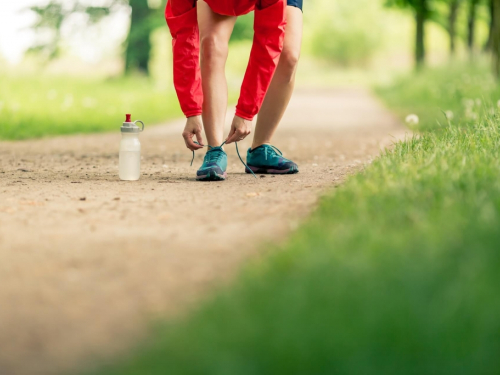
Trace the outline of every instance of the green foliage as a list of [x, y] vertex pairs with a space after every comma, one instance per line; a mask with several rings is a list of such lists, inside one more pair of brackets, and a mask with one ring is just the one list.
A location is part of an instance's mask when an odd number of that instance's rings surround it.
[[49, 59], [53, 59], [59, 55], [60, 30], [64, 19], [64, 14], [62, 4], [57, 2], [52, 1], [45, 6], [33, 6], [29, 9], [37, 14], [37, 19], [32, 28], [37, 32], [49, 31], [52, 35], [48, 41], [39, 41], [27, 51], [31, 53], [42, 54]]
[[64, 23], [78, 15], [85, 15], [83, 27], [97, 23], [114, 12], [118, 11], [123, 5], [129, 5], [131, 12], [131, 26], [125, 45], [125, 69], [127, 73], [138, 70], [145, 73], [149, 73], [149, 63], [151, 51], [151, 34], [157, 28], [166, 24], [162, 15], [166, 0], [158, 0], [153, 8], [148, 0], [106, 0], [103, 6], [93, 6], [82, 0], [72, 0], [68, 1], [56, 0], [51, 0], [47, 5], [30, 7], [29, 9], [37, 14], [37, 20], [32, 27], [42, 37], [30, 50], [31, 53], [41, 54], [49, 60], [56, 58], [59, 54], [59, 45], [61, 41], [61, 29]]
[[111, 9], [108, 7], [85, 7], [84, 10], [86, 14], [87, 14], [89, 18], [89, 22], [92, 24], [98, 22], [107, 16], [111, 13]]
[[[472, 16], [483, 22], [489, 22], [489, 0], [403, 0], [385, 0], [385, 5], [389, 7], [393, 7], [412, 10], [414, 13], [421, 12], [425, 12], [425, 18], [442, 26], [444, 29], [449, 30], [450, 7], [453, 5], [465, 11], [465, 13], [469, 13], [472, 9], [474, 13]], [[457, 21], [462, 22], [464, 31], [458, 35], [461, 35], [465, 40], [466, 34], [465, 30], [468, 22], [467, 17], [460, 17]]]
[[366, 63], [373, 55], [380, 44], [381, 23], [377, 16], [380, 14], [378, 4], [370, 0], [344, 1], [340, 0], [317, 0], [308, 7], [307, 12], [311, 12], [311, 20], [308, 24], [308, 31], [310, 48], [314, 56], [343, 65], [353, 65]]
[[[472, 100], [482, 86], [485, 99], [499, 97], [491, 76], [482, 71], [444, 68], [400, 79], [393, 86], [379, 89], [379, 93], [402, 113], [419, 112], [425, 132], [395, 145], [394, 149], [376, 160], [365, 172], [352, 178], [342, 187], [324, 197], [316, 213], [278, 252], [247, 269], [234, 286], [223, 292], [185, 320], [157, 327], [152, 338], [133, 355], [129, 355], [95, 373], [108, 375], [215, 374], [275, 375], [280, 374], [449, 374], [458, 375], [493, 374], [500, 366], [499, 274], [500, 212], [500, 112], [474, 100], [474, 105], [486, 110], [473, 118], [469, 115], [471, 104], [463, 100], [466, 92]], [[452, 110], [456, 116], [447, 123], [437, 108]]]
[[61, 134], [82, 133], [117, 130], [122, 122], [125, 113], [132, 113], [135, 118], [141, 118], [145, 123], [150, 125], [181, 115], [174, 91], [158, 91], [148, 79], [136, 77], [107, 81], [59, 76], [46, 76], [42, 77], [31, 75], [16, 76], [12, 74], [0, 76], [0, 116], [2, 123], [0, 130], [0, 139], [22, 139]]
[[434, 3], [442, 1], [440, 0], [385, 0], [385, 4], [390, 7], [410, 8], [417, 12], [429, 13], [431, 8]]
[[443, 114], [447, 112], [452, 114], [454, 124], [458, 119], [460, 125], [473, 123], [486, 115], [496, 114], [500, 98], [500, 88], [487, 68], [487, 63], [483, 62], [476, 65], [465, 68], [460, 65], [450, 65], [440, 69], [428, 71], [421, 75], [405, 79], [400, 79], [389, 88], [379, 90], [380, 94], [387, 100], [391, 107], [395, 108], [401, 116], [405, 116], [410, 112], [418, 115], [421, 120], [420, 130], [433, 130], [446, 127], [447, 123]]
[[77, 0], [64, 1], [58, 0], [51, 0], [48, 4], [41, 6], [31, 6], [28, 9], [36, 14], [37, 18], [32, 27], [37, 33], [37, 35], [41, 36], [29, 50], [28, 52], [33, 53], [40, 54], [48, 60], [54, 59], [59, 56], [59, 46], [61, 39], [61, 29], [64, 23], [71, 17], [77, 15], [85, 15], [85, 26], [91, 25], [97, 23], [110, 14], [113, 9], [118, 5], [125, 3], [126, 0], [109, 0], [107, 6], [91, 6], [83, 4]]

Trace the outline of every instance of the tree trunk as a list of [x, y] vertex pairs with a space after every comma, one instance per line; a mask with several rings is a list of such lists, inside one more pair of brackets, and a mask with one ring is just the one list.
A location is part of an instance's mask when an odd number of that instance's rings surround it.
[[484, 48], [485, 51], [491, 51], [492, 46], [493, 28], [495, 15], [494, 8], [494, 0], [489, 0], [488, 3], [489, 11], [490, 15], [489, 30], [488, 38]]
[[416, 65], [417, 69], [419, 69], [424, 65], [426, 52], [425, 49], [425, 22], [427, 18], [428, 13], [427, 8], [427, 0], [418, 0], [418, 4], [416, 8], [416, 47], [415, 51]]
[[[493, 27], [492, 34], [492, 41], [491, 48], [493, 56], [493, 71], [497, 78], [500, 79], [500, 17], [494, 17]], [[493, 0], [493, 6], [494, 14], [496, 15], [500, 14], [500, 0]]]
[[127, 39], [125, 57], [125, 72], [129, 73], [136, 70], [148, 74], [149, 72], [149, 63], [151, 48], [150, 35], [154, 27], [150, 17], [153, 11], [149, 8], [147, 0], [129, 0], [129, 4], [132, 10], [130, 31]]
[[459, 6], [460, 3], [459, 0], [451, 0], [450, 5], [449, 20], [449, 24], [448, 28], [450, 40], [450, 54], [453, 55], [455, 54], [456, 46], [456, 23], [458, 14]]
[[476, 20], [477, 8], [478, 0], [470, 0], [469, 4], [468, 25], [468, 30], [467, 43], [469, 51], [472, 55], [474, 52], [475, 30], [476, 24]]

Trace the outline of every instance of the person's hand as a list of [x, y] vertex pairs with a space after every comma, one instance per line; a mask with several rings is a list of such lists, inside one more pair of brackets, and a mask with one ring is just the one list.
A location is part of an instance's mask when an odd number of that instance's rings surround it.
[[[199, 150], [204, 147], [202, 136], [202, 128], [203, 130], [201, 116], [194, 116], [187, 118], [186, 125], [182, 134], [187, 148], [193, 151]], [[199, 145], [193, 142], [194, 135]]]
[[251, 133], [252, 127], [252, 121], [246, 120], [236, 115], [233, 120], [229, 134], [226, 140], [226, 144], [228, 144], [241, 141], [247, 137]]

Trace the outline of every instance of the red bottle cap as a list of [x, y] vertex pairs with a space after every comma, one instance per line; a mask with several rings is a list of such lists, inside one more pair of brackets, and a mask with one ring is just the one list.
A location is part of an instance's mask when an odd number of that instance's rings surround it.
[[126, 114], [126, 122], [131, 122], [131, 114]]

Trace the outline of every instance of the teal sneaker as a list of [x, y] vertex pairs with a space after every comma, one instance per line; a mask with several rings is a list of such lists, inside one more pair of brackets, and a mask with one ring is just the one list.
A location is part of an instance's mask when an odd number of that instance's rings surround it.
[[270, 145], [265, 144], [253, 149], [248, 149], [247, 156], [247, 168], [245, 169], [246, 173], [267, 174], [294, 174], [299, 172], [298, 167], [294, 162], [283, 157], [281, 151], [275, 147]]
[[205, 156], [203, 164], [197, 172], [196, 180], [201, 181], [218, 181], [225, 180], [227, 176], [226, 170], [227, 168], [227, 155], [222, 148], [222, 146], [218, 147], [212, 147], [208, 146], [211, 148], [207, 152]]

